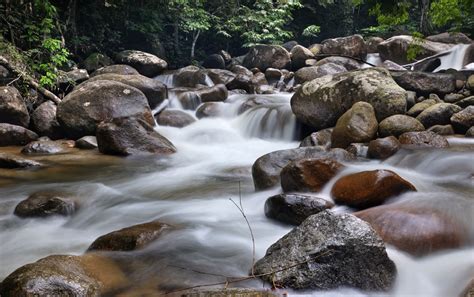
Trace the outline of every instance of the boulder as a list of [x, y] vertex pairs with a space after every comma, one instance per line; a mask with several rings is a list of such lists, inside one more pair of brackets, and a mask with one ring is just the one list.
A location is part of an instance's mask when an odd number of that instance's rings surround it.
[[399, 142], [404, 146], [411, 148], [425, 148], [429, 147], [434, 148], [445, 148], [449, 147], [448, 141], [442, 136], [430, 131], [423, 131], [421, 132], [407, 132], [402, 134], [399, 138]]
[[382, 42], [378, 45], [377, 49], [380, 55], [383, 60], [390, 60], [402, 65], [409, 63], [407, 53], [410, 47], [415, 44], [419, 45], [420, 49], [416, 57], [416, 60], [420, 60], [427, 57], [449, 50], [452, 46], [447, 44], [439, 43], [426, 40], [419, 42], [415, 41], [413, 37], [405, 35], [392, 37]]
[[165, 155], [175, 153], [176, 149], [170, 141], [154, 130], [152, 126], [142, 119], [134, 118], [117, 118], [110, 121], [103, 121], [97, 128], [97, 139], [99, 151], [104, 154], [127, 156], [129, 155], [150, 154], [154, 154]]
[[215, 84], [224, 84], [224, 85], [228, 83], [234, 79], [236, 75], [232, 72], [228, 70], [218, 69], [207, 69], [205, 72], [213, 82]]
[[272, 68], [267, 68], [267, 70], [265, 72], [265, 78], [270, 82], [278, 82], [281, 78], [283, 76], [282, 72], [278, 69]]
[[196, 91], [196, 92], [199, 96], [201, 100], [201, 102], [214, 102], [225, 101], [228, 97], [228, 92], [227, 87], [223, 84], [220, 84], [210, 87], [203, 88]]
[[438, 103], [440, 103], [433, 99], [428, 99], [417, 103], [408, 110], [406, 114], [411, 117], [416, 117], [422, 112], [426, 109]]
[[430, 73], [414, 71], [409, 71], [395, 72], [391, 72], [393, 78], [397, 84], [406, 90], [413, 91], [420, 95], [428, 95], [432, 93], [439, 94], [448, 94], [454, 92], [456, 89], [456, 81], [455, 77], [451, 74], [443, 73]]
[[174, 83], [175, 87], [189, 87], [193, 88], [199, 84], [203, 85], [207, 85], [206, 80], [207, 76], [206, 73], [199, 68], [195, 66], [188, 66], [178, 70], [174, 75]]
[[65, 92], [68, 92], [73, 89], [74, 86], [89, 79], [89, 75], [86, 69], [74, 69], [68, 72], [60, 71], [58, 76], [57, 83], [60, 89]]
[[16, 88], [9, 86], [2, 87], [0, 89], [0, 123], [8, 123], [14, 125], [22, 126], [27, 128], [30, 121], [30, 117], [26, 106], [22, 97], [20, 93]]
[[155, 116], [156, 122], [157, 120], [158, 125], [164, 126], [168, 126], [180, 128], [187, 126], [197, 121], [196, 120], [192, 115], [191, 115], [181, 110], [174, 110], [166, 109], [161, 112]]
[[92, 254], [82, 256], [54, 255], [41, 259], [36, 262], [25, 265], [17, 269], [4, 279], [0, 286], [0, 294], [5, 297], [26, 296], [95, 296], [102, 296], [128, 285], [128, 280], [122, 270], [111, 260], [101, 255]]
[[465, 108], [469, 106], [474, 106], [474, 96], [470, 96], [470, 97], [465, 98], [455, 103], [457, 105], [461, 107], [461, 108]]
[[80, 149], [85, 149], [87, 150], [92, 149], [96, 149], [98, 146], [97, 142], [97, 138], [94, 136], [85, 136], [75, 141], [75, 147], [79, 148]]
[[336, 148], [345, 148], [352, 143], [361, 143], [368, 142], [376, 137], [378, 125], [374, 109], [369, 103], [363, 102], [356, 102], [352, 107], [339, 118], [332, 133], [331, 140], [331, 147]]
[[264, 190], [275, 186], [280, 183], [280, 172], [289, 162], [302, 159], [313, 158], [325, 158], [323, 157], [331, 158], [337, 161], [344, 161], [353, 160], [354, 156], [348, 153], [347, 151], [339, 149], [335, 149], [327, 151], [320, 147], [306, 147], [304, 148], [291, 149], [272, 152], [261, 157], [256, 160], [252, 167], [252, 174], [255, 187], [256, 190]]
[[320, 44], [313, 44], [308, 47], [308, 49], [315, 55], [317, 55], [321, 53], [322, 45]]
[[107, 55], [99, 53], [93, 53], [87, 57], [81, 64], [87, 71], [91, 73], [95, 71], [100, 68], [108, 66], [113, 64], [113, 63], [112, 59], [107, 56]]
[[199, 107], [196, 111], [196, 116], [199, 120], [200, 119], [207, 117], [217, 117], [222, 113], [223, 109], [225, 106], [223, 102], [206, 102], [208, 103], [204, 103], [201, 105]]
[[271, 197], [266, 200], [265, 207], [265, 215], [269, 218], [289, 224], [295, 225], [299, 225], [307, 218], [312, 215], [333, 207], [333, 203], [321, 198], [312, 195], [294, 194], [280, 194]]
[[450, 93], [445, 95], [443, 101], [447, 103], [451, 103], [454, 104], [459, 101], [465, 98], [463, 94], [454, 93]]
[[416, 256], [421, 256], [445, 249], [458, 248], [466, 243], [466, 230], [452, 218], [433, 208], [406, 206], [399, 204], [392, 204], [371, 208], [355, 213], [356, 216], [369, 223], [383, 239], [386, 243], [394, 246], [401, 250]]
[[76, 88], [64, 98], [58, 106], [57, 117], [66, 134], [75, 139], [88, 135], [95, 135], [97, 125], [104, 120], [130, 116], [139, 117], [151, 125], [155, 125], [146, 96], [139, 90], [122, 83], [108, 80], [98, 80], [96, 81], [86, 82]]
[[464, 34], [459, 32], [445, 32], [436, 35], [428, 36], [426, 40], [434, 42], [444, 43], [451, 44], [471, 44], [473, 41], [468, 37]]
[[32, 125], [33, 129], [41, 136], [46, 136], [54, 140], [62, 138], [64, 134], [58, 121], [56, 117], [57, 111], [57, 107], [54, 103], [50, 101], [46, 101], [36, 108], [31, 117]]
[[363, 37], [360, 35], [353, 35], [351, 36], [343, 37], [331, 39], [324, 40], [322, 43], [322, 47], [321, 52], [323, 54], [337, 55], [353, 57], [365, 59], [367, 55], [367, 49]]
[[474, 91], [474, 74], [469, 76], [467, 81], [466, 84], [467, 89], [472, 90], [470, 91]]
[[465, 135], [465, 137], [472, 138], [474, 137], [474, 127], [470, 127], [472, 128], [469, 128]]
[[385, 60], [382, 64], [381, 67], [382, 67], [391, 71], [399, 71], [397, 72], [404, 71], [408, 71], [404, 67], [394, 62], [389, 60]]
[[344, 166], [337, 161], [329, 158], [312, 158], [310, 159], [298, 159], [287, 164], [282, 170], [280, 175], [282, 188], [284, 192], [319, 192]]
[[298, 42], [293, 40], [291, 41], [286, 42], [281, 46], [284, 48], [289, 52], [291, 52], [292, 49], [296, 46], [298, 46]]
[[412, 117], [404, 115], [394, 115], [387, 118], [379, 123], [378, 133], [380, 137], [384, 137], [393, 136], [398, 137], [402, 134], [408, 132], [416, 132], [425, 130], [423, 124], [416, 119]]
[[[233, 65], [230, 70], [237, 75], [244, 74], [242, 75], [251, 76], [249, 77], [253, 76], [253, 74], [250, 70], [243, 66], [239, 65]], [[275, 69], [274, 67], [273, 69]]]
[[165, 232], [169, 230], [172, 226], [156, 221], [140, 224], [114, 231], [99, 237], [89, 246], [88, 251], [131, 251], [141, 249], [157, 239], [159, 237]]
[[32, 131], [29, 130], [23, 127], [5, 123], [0, 123], [0, 146], [18, 146], [25, 145], [34, 140], [38, 139], [38, 135]]
[[395, 154], [400, 148], [400, 144], [397, 138], [393, 136], [389, 136], [384, 138], [379, 138], [370, 142], [368, 147], [367, 156], [374, 159], [382, 159], [380, 160], [386, 159]]
[[293, 70], [297, 70], [305, 66], [306, 62], [306, 60], [314, 58], [314, 54], [308, 49], [300, 45], [296, 45], [291, 49], [290, 53], [291, 59], [291, 63]]
[[330, 149], [331, 145], [331, 137], [333, 129], [331, 128], [327, 128], [313, 133], [309, 136], [304, 139], [303, 140], [300, 145], [300, 147], [322, 146], [322, 147], [326, 149]]
[[57, 140], [59, 141], [32, 141], [22, 148], [21, 153], [27, 155], [45, 155], [58, 154], [67, 153], [71, 148], [75, 146], [75, 142], [66, 140], [64, 141]]
[[249, 52], [246, 56], [242, 64], [249, 69], [256, 68], [261, 69], [259, 70], [264, 71], [268, 68], [284, 69], [288, 69], [291, 64], [291, 60], [290, 53], [281, 46], [273, 45], [255, 45]]
[[223, 58], [225, 63], [227, 64], [231, 62], [232, 58], [232, 56], [228, 51], [224, 50], [220, 50], [219, 52], [218, 50], [218, 54]]
[[351, 143], [345, 150], [357, 157], [360, 158], [367, 158], [368, 146], [366, 143]]
[[309, 217], [299, 226], [295, 228], [267, 249], [266, 255], [255, 264], [255, 274], [262, 274], [264, 280], [279, 287], [302, 290], [307, 289], [335, 289], [341, 287], [352, 287], [364, 290], [380, 291], [390, 289], [396, 277], [396, 266], [388, 257], [383, 242], [368, 224], [350, 214], [335, 215], [328, 211], [324, 211]]
[[116, 58], [116, 62], [120, 64], [124, 64], [129, 65], [133, 67], [141, 74], [149, 77], [153, 77], [157, 75], [166, 70], [168, 66], [167, 62], [154, 55], [147, 53], [139, 51], [131, 50], [126, 50], [117, 54]]
[[366, 208], [382, 204], [388, 199], [392, 197], [397, 196], [408, 191], [416, 191], [416, 188], [410, 183], [402, 178], [394, 172], [389, 170], [376, 170], [372, 171], [365, 171], [347, 175], [342, 177], [336, 181], [331, 191], [331, 196], [337, 204], [342, 204], [357, 208]]
[[36, 168], [41, 167], [44, 165], [39, 162], [21, 157], [12, 154], [0, 153], [0, 168], [13, 169], [21, 169]]
[[458, 106], [453, 104], [447, 103], [439, 103], [429, 107], [419, 114], [416, 118], [418, 120], [423, 124], [425, 128], [428, 128], [435, 125], [445, 125], [450, 123], [450, 118], [456, 113], [460, 112], [462, 109]]
[[471, 128], [474, 124], [474, 106], [469, 106], [462, 110], [463, 111], [458, 112], [451, 117], [450, 120], [456, 132], [463, 134], [465, 134], [469, 128]]
[[304, 67], [295, 72], [294, 77], [295, 75], [295, 84], [302, 84], [308, 81], [311, 81], [317, 78], [322, 77], [326, 75], [334, 75], [340, 73], [347, 72], [346, 68], [338, 64], [332, 63], [328, 63], [318, 66]]
[[365, 101], [369, 103], [374, 107], [377, 120], [380, 121], [392, 115], [406, 112], [407, 100], [407, 92], [397, 85], [393, 80], [387, 70], [379, 68], [366, 69], [333, 75], [329, 75], [318, 78], [304, 84], [293, 96], [291, 100], [291, 107], [298, 120], [318, 130], [326, 128], [333, 127], [336, 123], [338, 118], [344, 114], [355, 103], [361, 101]]
[[239, 89], [244, 90], [248, 93], [253, 94], [251, 93], [255, 93], [256, 87], [253, 82], [253, 73], [251, 76], [244, 74], [237, 74], [233, 80], [226, 84], [226, 88], [229, 90], [234, 90]]
[[[167, 89], [166, 85], [156, 79], [152, 79], [145, 76], [139, 74], [135, 75], [123, 75], [110, 73], [95, 76], [87, 81], [87, 85], [88, 84], [95, 81], [104, 80], [108, 80], [118, 82], [135, 88], [141, 91], [147, 98], [149, 106], [153, 109], [162, 103], [168, 96]], [[79, 89], [82, 86], [78, 86]]]
[[52, 191], [40, 191], [32, 194], [26, 199], [20, 202], [16, 207], [13, 214], [23, 218], [30, 217], [45, 217], [57, 215], [66, 216], [72, 215], [77, 210], [77, 203], [74, 197], [67, 193], [56, 192]]
[[378, 53], [378, 45], [384, 41], [384, 39], [380, 37], [369, 37], [365, 42], [368, 54], [369, 53]]
[[178, 100], [181, 105], [182, 108], [188, 110], [194, 110], [202, 103], [199, 94], [195, 91], [186, 91], [182, 92], [176, 92]]
[[202, 66], [206, 68], [215, 69], [225, 69], [226, 64], [224, 59], [221, 55], [217, 54], [211, 54], [213, 55], [209, 55], [204, 61]]
[[139, 75], [139, 72], [134, 68], [128, 65], [120, 64], [115, 64], [117, 65], [113, 65], [102, 67], [93, 72], [89, 77], [93, 77], [104, 74], [108, 74], [129, 75]]
[[450, 124], [446, 125], [435, 125], [429, 128], [427, 131], [430, 131], [435, 133], [439, 135], [451, 135], [455, 134], [455, 132], [452, 125]]
[[313, 66], [321, 66], [325, 64], [330, 63], [336, 64], [342, 66], [348, 70], [348, 71], [361, 69], [363, 65], [363, 64], [353, 59], [345, 57], [331, 56], [333, 57], [328, 57], [320, 60]]

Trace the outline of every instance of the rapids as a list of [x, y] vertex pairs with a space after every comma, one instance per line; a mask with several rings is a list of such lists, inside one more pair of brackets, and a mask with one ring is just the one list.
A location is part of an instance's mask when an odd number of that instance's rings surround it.
[[[233, 95], [219, 117], [202, 119], [183, 129], [159, 126], [155, 129], [171, 140], [178, 149], [177, 153], [167, 158], [110, 158], [100, 164], [91, 159], [87, 165], [82, 162], [57, 163], [59, 170], [50, 170], [46, 173], [34, 172], [29, 177], [19, 178], [1, 188], [0, 213], [0, 280], [20, 266], [52, 254], [82, 254], [97, 236], [125, 227], [153, 220], [158, 220], [175, 225], [177, 229], [140, 251], [110, 254], [126, 268], [130, 277], [137, 283], [152, 281], [155, 277], [168, 287], [190, 286], [223, 281], [222, 277], [214, 275], [246, 276], [252, 264], [252, 244], [247, 224], [239, 211], [229, 199], [239, 201], [239, 195], [255, 236], [257, 259], [263, 256], [267, 248], [290, 230], [290, 226], [280, 224], [266, 218], [263, 211], [266, 198], [280, 192], [279, 188], [261, 192], [254, 192], [250, 168], [258, 157], [272, 151], [296, 147], [300, 144], [293, 140], [297, 124], [289, 106], [290, 94], [258, 95], [260, 99], [271, 102], [253, 107], [238, 116], [238, 110], [242, 103], [256, 95]], [[474, 184], [474, 141], [452, 139], [452, 148], [448, 150], [401, 151], [386, 161], [367, 161], [351, 164], [342, 173], [385, 168], [393, 170], [415, 185], [420, 191], [392, 199], [391, 203], [414, 203], [418, 205], [432, 205], [461, 220], [469, 232], [471, 246], [463, 249], [445, 251], [422, 258], [414, 258], [390, 246], [387, 251], [398, 267], [397, 281], [392, 291], [386, 294], [366, 293], [344, 288], [326, 292], [304, 292], [320, 296], [423, 296], [437, 297], [456, 296], [462, 291], [474, 274]], [[15, 205], [35, 190], [62, 189], [74, 193], [80, 200], [80, 210], [73, 216], [68, 218], [20, 219], [12, 215]], [[262, 282], [251, 281], [237, 285], [261, 288]], [[321, 197], [329, 199], [329, 190], [334, 180], [320, 192]], [[181, 108], [179, 104], [170, 96], [169, 104], [175, 108]], [[347, 207], [336, 207], [336, 212], [352, 212]], [[162, 77], [164, 82], [172, 84], [172, 77]], [[5, 173], [0, 171], [0, 177], [5, 178]]]

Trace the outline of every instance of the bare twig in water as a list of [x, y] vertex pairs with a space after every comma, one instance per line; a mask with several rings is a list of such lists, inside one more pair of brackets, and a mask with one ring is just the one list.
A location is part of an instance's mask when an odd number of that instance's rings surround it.
[[23, 75], [21, 73], [20, 75], [8, 83], [6, 86], [9, 86], [13, 84], [20, 79]]
[[320, 58], [333, 57], [339, 57], [348, 58], [364, 64], [366, 64], [373, 67], [377, 67], [377, 65], [375, 65], [366, 61], [365, 61], [362, 59], [346, 55], [332, 54], [318, 54], [314, 57]]

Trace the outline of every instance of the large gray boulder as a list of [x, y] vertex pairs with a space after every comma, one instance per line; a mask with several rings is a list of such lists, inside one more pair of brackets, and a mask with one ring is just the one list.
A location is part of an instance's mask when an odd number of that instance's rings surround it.
[[426, 129], [421, 122], [414, 118], [406, 115], [394, 115], [387, 118], [380, 122], [378, 132], [381, 137], [393, 136], [398, 137], [402, 134], [408, 132], [414, 132], [423, 131]]
[[384, 243], [372, 228], [366, 223], [354, 216], [349, 214], [336, 215], [328, 211], [323, 211], [306, 219], [301, 225], [292, 230], [268, 249], [265, 256], [255, 264], [255, 274], [264, 274], [263, 279], [280, 287], [302, 290], [307, 289], [332, 289], [340, 287], [352, 287], [364, 290], [382, 291], [390, 289], [396, 277], [396, 266], [387, 255]]
[[16, 146], [25, 145], [32, 141], [38, 139], [38, 135], [32, 131], [29, 130], [21, 126], [13, 125], [12, 124], [0, 123], [0, 146]]
[[470, 44], [474, 41], [468, 37], [464, 34], [459, 32], [445, 32], [440, 34], [432, 35], [427, 37], [426, 40], [434, 42], [446, 43], [451, 44]]
[[267, 68], [286, 69], [290, 68], [291, 62], [290, 54], [287, 50], [280, 46], [272, 45], [255, 45], [249, 52], [246, 56], [242, 64], [249, 69], [257, 68], [264, 72]]
[[420, 95], [428, 95], [432, 93], [437, 94], [448, 94], [454, 92], [456, 89], [456, 80], [454, 75], [445, 73], [429, 73], [414, 71], [404, 71], [400, 72], [390, 72], [395, 82], [403, 88], [409, 91], [413, 91]]
[[89, 77], [93, 77], [104, 74], [108, 74], [113, 73], [111, 74], [128, 75], [138, 75], [139, 73], [137, 70], [132, 67], [128, 65], [120, 64], [115, 64], [117, 65], [113, 65], [102, 67], [93, 72]]
[[455, 130], [460, 133], [465, 134], [473, 125], [474, 127], [474, 106], [469, 106], [467, 107], [461, 111], [453, 115], [450, 119], [451, 122]]
[[367, 55], [367, 51], [365, 43], [363, 37], [360, 35], [353, 35], [351, 36], [343, 37], [331, 39], [324, 40], [322, 43], [322, 54], [326, 54], [346, 56], [359, 58], [364, 59]]
[[117, 54], [116, 58], [116, 62], [120, 64], [124, 64], [129, 65], [133, 67], [141, 74], [150, 77], [154, 77], [162, 72], [167, 69], [168, 65], [166, 61], [154, 55], [140, 51], [132, 50], [126, 50]]
[[195, 122], [196, 122], [196, 118], [182, 110], [174, 110], [166, 109], [161, 112], [157, 115], [155, 116], [156, 122], [157, 120], [158, 125], [164, 126], [168, 126], [180, 128], [187, 126]]
[[450, 124], [450, 119], [455, 113], [459, 112], [463, 109], [456, 105], [448, 103], [439, 103], [429, 107], [419, 114], [416, 119], [420, 121], [424, 125], [425, 129], [435, 125], [443, 125]]
[[29, 113], [22, 97], [20, 93], [16, 88], [9, 86], [0, 87], [0, 123], [7, 123], [24, 127], [28, 127], [30, 119]]
[[302, 84], [304, 83], [326, 75], [332, 75], [340, 73], [347, 72], [346, 68], [338, 64], [332, 63], [328, 63], [318, 66], [304, 67], [295, 72], [294, 77], [295, 75], [295, 84]]
[[53, 140], [63, 138], [63, 132], [59, 123], [56, 117], [57, 107], [52, 101], [48, 101], [43, 103], [34, 110], [31, 117], [32, 124], [33, 128], [38, 134], [42, 136], [46, 136]]
[[130, 116], [140, 117], [151, 125], [155, 125], [146, 96], [140, 90], [125, 84], [119, 82], [104, 80], [86, 82], [66, 96], [58, 106], [57, 115], [58, 120], [67, 135], [75, 139], [89, 135], [95, 135], [97, 125], [104, 120]]
[[292, 68], [295, 70], [299, 69], [305, 66], [306, 62], [306, 60], [314, 58], [314, 54], [308, 49], [300, 45], [296, 45], [296, 46], [292, 48], [290, 52], [291, 58]]
[[366, 101], [374, 107], [378, 122], [394, 114], [402, 114], [406, 112], [407, 102], [407, 92], [395, 83], [387, 70], [380, 68], [371, 68], [334, 75], [328, 75], [308, 82], [299, 88], [291, 100], [291, 107], [297, 118], [302, 122], [318, 130], [331, 127], [335, 125], [338, 118], [350, 108], [355, 102]]

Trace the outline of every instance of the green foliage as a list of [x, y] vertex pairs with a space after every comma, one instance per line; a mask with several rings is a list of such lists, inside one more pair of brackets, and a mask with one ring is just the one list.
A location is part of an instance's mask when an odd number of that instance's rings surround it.
[[424, 42], [424, 37], [421, 33], [417, 32], [413, 32], [412, 35], [413, 40], [410, 44], [407, 50], [407, 60], [410, 61], [415, 61], [417, 56], [422, 52], [422, 46]]
[[302, 36], [309, 37], [315, 37], [319, 34], [321, 30], [320, 26], [314, 25], [312, 25], [305, 28], [302, 33]]

